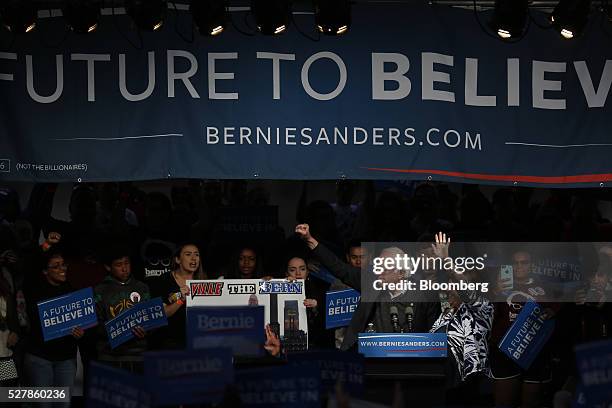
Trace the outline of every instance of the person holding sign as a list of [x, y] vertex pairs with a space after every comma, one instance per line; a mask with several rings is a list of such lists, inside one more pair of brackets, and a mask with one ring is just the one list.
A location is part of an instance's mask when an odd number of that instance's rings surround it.
[[56, 233], [50, 233], [48, 238], [43, 245], [45, 252], [42, 257], [43, 265], [43, 270], [41, 275], [24, 289], [31, 326], [31, 331], [26, 341], [26, 353], [24, 359], [24, 366], [27, 386], [73, 386], [76, 374], [77, 339], [81, 338], [84, 334], [84, 330], [77, 326], [72, 329], [71, 335], [58, 338], [45, 342], [43, 335], [37, 304], [41, 301], [65, 295], [73, 291], [72, 287], [66, 282], [66, 274], [68, 267], [64, 260], [63, 254], [54, 245], [59, 242], [60, 236]]
[[[125, 310], [130, 308], [139, 302], [149, 300], [150, 296], [149, 289], [147, 285], [137, 280], [132, 276], [129, 250], [125, 247], [110, 248], [105, 257], [104, 264], [109, 274], [105, 280], [94, 288], [98, 316], [103, 323], [114, 318]], [[131, 329], [136, 338], [111, 351], [105, 333], [100, 333], [100, 339], [98, 343], [99, 359], [113, 363], [121, 368], [125, 368], [121, 361], [126, 360], [131, 362], [127, 364], [128, 368], [134, 368], [133, 361], [148, 347], [145, 338], [146, 333], [142, 327], [138, 326]], [[104, 332], [104, 325], [100, 324], [100, 331]]]
[[163, 275], [153, 280], [150, 286], [152, 297], [161, 297], [168, 320], [168, 326], [160, 329], [152, 334], [150, 344], [157, 349], [183, 349], [186, 345], [186, 298], [189, 294], [189, 288], [186, 283], [187, 280], [200, 279], [206, 279], [201, 265], [200, 252], [197, 246], [192, 243], [179, 246], [174, 258], [174, 267], [172, 272]]
[[[546, 292], [531, 275], [532, 263], [531, 255], [528, 250], [519, 249], [512, 254], [512, 289], [504, 291], [500, 288], [499, 292], [506, 295], [507, 303], [495, 303], [495, 316], [491, 339], [491, 369], [494, 380], [494, 398], [497, 406], [512, 407], [516, 406], [527, 407], [539, 407], [544, 401], [540, 401], [544, 385], [552, 381], [551, 357], [549, 349], [546, 344], [526, 371], [513, 361], [499, 349], [498, 345], [514, 323], [528, 301], [536, 301], [544, 306]], [[544, 314], [545, 319], [553, 316], [558, 305], [549, 305]]]
[[306, 307], [309, 339], [309, 349], [316, 348], [333, 348], [333, 332], [326, 330], [325, 323], [325, 295], [330, 285], [310, 275], [305, 260], [300, 257], [293, 257], [288, 261], [286, 274], [288, 279], [303, 279], [305, 283], [305, 295], [304, 306]]

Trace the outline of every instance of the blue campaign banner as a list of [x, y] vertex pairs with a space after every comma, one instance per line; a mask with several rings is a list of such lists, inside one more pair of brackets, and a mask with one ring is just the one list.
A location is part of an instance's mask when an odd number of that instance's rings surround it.
[[69, 335], [74, 327], [79, 327], [84, 329], [92, 327], [97, 324], [97, 317], [92, 288], [89, 287], [58, 297], [42, 301], [37, 304], [44, 341], [48, 341], [57, 338]]
[[216, 347], [229, 347], [235, 356], [262, 356], [264, 352], [265, 335], [264, 328], [264, 306], [232, 306], [214, 307], [194, 306], [187, 308], [187, 347], [193, 350]]
[[572, 404], [572, 408], [612, 408], [612, 394], [608, 393], [607, 397], [603, 399], [599, 398], [594, 398], [594, 396], [590, 394], [586, 391], [585, 386], [580, 382], [576, 387], [574, 394], [574, 400]]
[[144, 373], [149, 383], [155, 405], [173, 405], [218, 403], [222, 401], [226, 387], [234, 382], [234, 373], [232, 351], [228, 348], [213, 348], [201, 350], [150, 352], [144, 354]]
[[135, 337], [133, 330], [135, 327], [140, 326], [146, 331], [167, 325], [168, 323], [161, 298], [156, 298], [145, 302], [139, 302], [119, 315], [105, 323], [105, 327], [109, 341], [110, 347], [113, 349]]
[[359, 333], [358, 338], [358, 352], [367, 358], [376, 357], [409, 358], [443, 358], [447, 357], [447, 333]]
[[326, 293], [326, 329], [347, 326], [351, 320], [354, 312], [359, 304], [360, 298], [360, 292], [353, 289], [346, 289], [348, 290], [332, 291]]
[[321, 394], [326, 395], [330, 392], [335, 392], [335, 387], [337, 383], [341, 383], [344, 391], [348, 393], [351, 397], [359, 397], [363, 395], [364, 379], [364, 360], [362, 355], [336, 351], [315, 351], [317, 352], [299, 353], [291, 353], [288, 358], [289, 364], [296, 364], [296, 370], [301, 370], [303, 366], [308, 366], [312, 365], [319, 370], [321, 383]]
[[88, 374], [87, 390], [85, 394], [87, 408], [123, 408], [127, 407], [136, 408], [148, 408], [152, 406], [151, 397], [147, 379], [140, 375], [134, 374], [124, 370], [111, 367], [94, 361], [90, 363]]
[[587, 396], [589, 403], [592, 401], [600, 401], [612, 403], [612, 340], [605, 340], [596, 342], [581, 344], [575, 347], [577, 367], [581, 378], [583, 390]]
[[[233, 11], [232, 19], [240, 30], [230, 26], [214, 40], [196, 35], [189, 43], [179, 33], [191, 31], [191, 16], [182, 10], [157, 32], [137, 32], [128, 16], [106, 9], [96, 32], [85, 37], [66, 30], [65, 19], [59, 15], [44, 19], [44, 28], [0, 44], [0, 98], [9, 102], [0, 105], [0, 181], [112, 181], [181, 178], [236, 179], [420, 179], [535, 186], [595, 186], [612, 181], [610, 93], [612, 70], [612, 49], [609, 45], [607, 15], [594, 9], [582, 34], [568, 42], [555, 31], [542, 29], [533, 24], [521, 40], [507, 45], [486, 31], [494, 11], [476, 12], [483, 26], [476, 21], [474, 11], [424, 2], [361, 2], [352, 5], [351, 29], [341, 37], [323, 36], [316, 42], [303, 37], [296, 25], [316, 36], [313, 13], [298, 13], [284, 34], [274, 37], [257, 34], [245, 37], [240, 31], [253, 31], [251, 11]], [[547, 25], [547, 14], [531, 9], [533, 19]], [[48, 47], [48, 39], [57, 39], [58, 47]]]
[[523, 369], [528, 369], [531, 364], [547, 341], [552, 334], [555, 325], [554, 320], [544, 320], [541, 316], [543, 312], [542, 307], [535, 302], [531, 301], [524, 305], [523, 309], [502, 339], [499, 345], [499, 349]]
[[298, 370], [294, 366], [289, 365], [276, 366], [260, 369], [239, 370], [236, 374], [236, 385], [239, 389], [242, 408], [283, 408], [287, 407], [310, 408], [317, 408], [321, 406], [320, 379], [320, 371], [313, 365], [302, 367]]

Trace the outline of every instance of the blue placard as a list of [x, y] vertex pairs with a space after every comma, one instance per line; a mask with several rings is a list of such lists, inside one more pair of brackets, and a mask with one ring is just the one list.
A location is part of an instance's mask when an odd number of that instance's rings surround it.
[[499, 349], [523, 369], [528, 369], [531, 364], [550, 337], [554, 329], [554, 320], [545, 320], [540, 317], [543, 312], [542, 307], [534, 302], [528, 302], [524, 306], [521, 312], [514, 323], [503, 337], [499, 345]]
[[359, 333], [358, 346], [358, 351], [366, 357], [388, 357], [411, 358], [421, 357], [432, 358], [443, 358], [447, 356], [447, 333]]
[[298, 353], [293, 353], [289, 355], [289, 363], [298, 366], [297, 370], [301, 370], [302, 367], [312, 365], [319, 370], [321, 382], [321, 394], [326, 396], [328, 392], [335, 392], [335, 387], [337, 383], [341, 383], [344, 391], [348, 393], [351, 397], [359, 397], [363, 395], [364, 377], [364, 363], [363, 356], [357, 354], [335, 351], [316, 351], [318, 352]]
[[54, 298], [42, 301], [37, 304], [44, 341], [48, 341], [57, 338], [69, 335], [74, 327], [79, 327], [85, 329], [97, 325], [97, 317], [95, 303], [91, 287], [89, 287]]
[[108, 336], [110, 347], [113, 349], [135, 337], [133, 332], [133, 328], [140, 326], [146, 331], [167, 325], [168, 323], [161, 298], [156, 298], [143, 302], [139, 302], [119, 315], [105, 323], [105, 328]]
[[210, 348], [212, 349], [199, 350], [152, 352], [144, 354], [144, 368], [145, 376], [150, 383], [153, 397], [156, 405], [171, 405], [217, 403], [222, 401], [226, 387], [234, 382], [234, 374], [232, 353], [229, 348]]
[[236, 386], [240, 390], [241, 408], [283, 408], [287, 407], [310, 408], [317, 408], [321, 406], [320, 387], [320, 371], [313, 365], [302, 367], [298, 370], [291, 365], [275, 366], [263, 369], [241, 370], [236, 373]]
[[578, 383], [575, 390], [574, 395], [574, 400], [572, 404], [572, 408], [612, 408], [612, 394], [608, 393], [607, 397], [604, 399], [598, 398], [586, 391], [585, 387], [582, 383]]
[[612, 402], [612, 340], [601, 341], [577, 345], [575, 348], [577, 366], [582, 382], [583, 390], [588, 397], [589, 403], [597, 401], [601, 401]]
[[318, 270], [314, 270], [309, 273], [309, 275], [318, 278], [318, 279], [331, 284], [335, 282], [337, 280], [333, 274], [327, 269], [322, 265], [318, 265]]
[[360, 300], [360, 293], [353, 289], [346, 289], [348, 290], [332, 291], [326, 293], [326, 329], [347, 326], [351, 320], [353, 315], [359, 304]]
[[263, 344], [265, 343], [264, 321], [264, 306], [227, 306], [217, 307], [187, 307], [187, 347], [191, 349], [198, 349], [216, 347], [230, 347], [235, 355], [246, 356], [260, 356], [264, 354]]
[[86, 408], [123, 408], [127, 407], [136, 408], [149, 408], [151, 405], [151, 396], [147, 384], [148, 381], [143, 376], [130, 373], [126, 371], [108, 366], [94, 361], [90, 365], [88, 373], [88, 379], [86, 397]]

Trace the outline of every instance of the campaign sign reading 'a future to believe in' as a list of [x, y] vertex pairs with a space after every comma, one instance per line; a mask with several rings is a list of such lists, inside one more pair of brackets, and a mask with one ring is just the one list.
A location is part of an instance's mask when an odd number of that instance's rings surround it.
[[499, 349], [523, 369], [528, 369], [550, 337], [554, 329], [554, 320], [546, 320], [542, 318], [543, 308], [535, 302], [527, 302], [513, 324], [502, 339], [499, 345]]
[[123, 408], [127, 407], [136, 408], [148, 408], [152, 406], [150, 392], [148, 386], [148, 381], [141, 375], [134, 374], [127, 371], [111, 367], [94, 361], [91, 363], [88, 375], [88, 379], [86, 397], [86, 404], [87, 408]]
[[97, 317], [93, 293], [91, 288], [86, 288], [54, 298], [42, 301], [37, 304], [44, 341], [48, 341], [57, 338], [70, 335], [73, 328], [78, 327], [85, 329], [97, 325]]
[[359, 333], [358, 346], [358, 351], [366, 357], [389, 357], [412, 358], [417, 357], [442, 358], [447, 356], [447, 337], [446, 333]]
[[575, 349], [577, 366], [582, 382], [583, 390], [587, 396], [589, 403], [593, 402], [605, 402], [612, 403], [612, 340], [606, 340], [595, 342], [577, 345]]
[[152, 395], [156, 405], [206, 404], [213, 403], [218, 403], [222, 400], [226, 387], [234, 382], [234, 371], [232, 361], [232, 351], [228, 348], [216, 348], [212, 349], [199, 350], [152, 352], [144, 353], [144, 372], [152, 391]]
[[331, 291], [326, 293], [326, 329], [347, 326], [351, 320], [354, 312], [359, 304], [360, 298], [360, 293], [353, 289], [345, 289], [347, 290]]
[[289, 364], [281, 366], [273, 366], [261, 369], [243, 370], [238, 371], [236, 375], [236, 385], [239, 389], [242, 408], [283, 408], [287, 407], [298, 408], [317, 408], [321, 406], [320, 397], [320, 371], [313, 365], [297, 369]]
[[167, 319], [162, 302], [160, 298], [156, 298], [145, 302], [138, 302], [132, 307], [124, 311], [113, 319], [105, 323], [105, 326], [109, 341], [110, 347], [113, 349], [135, 337], [133, 330], [136, 327], [141, 327], [146, 331], [168, 325]]
[[191, 349], [198, 349], [220, 347], [230, 347], [234, 355], [245, 356], [258, 356], [263, 355], [265, 338], [264, 325], [264, 306], [224, 306], [222, 307], [193, 307], [187, 308], [187, 347]]
[[305, 367], [313, 366], [320, 372], [321, 388], [321, 394], [326, 395], [330, 392], [335, 392], [335, 388], [339, 382], [344, 390], [352, 397], [358, 397], [363, 394], [364, 378], [364, 360], [362, 355], [332, 350], [328, 351], [320, 351], [304, 353], [293, 353], [288, 356], [288, 363], [295, 366], [297, 371], [301, 370]]

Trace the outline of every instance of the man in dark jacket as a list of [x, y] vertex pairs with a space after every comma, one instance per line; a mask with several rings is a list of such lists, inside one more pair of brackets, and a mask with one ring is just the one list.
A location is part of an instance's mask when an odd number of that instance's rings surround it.
[[[377, 302], [367, 302], [362, 300], [354, 313], [345, 335], [341, 350], [349, 350], [356, 346], [358, 334], [366, 331], [370, 322], [376, 332], [392, 332], [393, 324], [391, 320], [391, 307], [396, 307], [398, 311], [399, 324], [403, 329], [407, 324], [406, 320], [410, 319], [411, 332], [428, 332], [437, 318], [440, 314], [440, 302], [416, 301], [411, 294], [401, 293], [396, 295], [389, 292], [381, 292]], [[361, 270], [343, 262], [314, 238], [310, 233], [308, 224], [301, 224], [296, 227], [296, 234], [302, 238], [313, 252], [313, 254], [329, 271], [346, 284], [356, 290], [361, 292]]]

